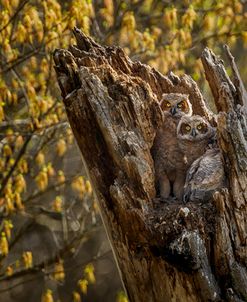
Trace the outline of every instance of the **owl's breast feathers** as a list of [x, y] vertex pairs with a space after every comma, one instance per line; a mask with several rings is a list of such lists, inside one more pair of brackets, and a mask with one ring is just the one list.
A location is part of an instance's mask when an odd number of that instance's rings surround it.
[[212, 148], [212, 140], [215, 139], [215, 131], [211, 130], [206, 137], [202, 137], [202, 139], [196, 140], [187, 140], [179, 139], [179, 143], [178, 143], [181, 150], [183, 151], [187, 161], [188, 169], [193, 162], [204, 154], [210, 146], [210, 144]]
[[157, 132], [156, 136], [152, 150], [153, 157], [155, 162], [155, 170], [158, 171], [158, 174], [165, 170], [166, 172], [171, 173], [175, 170], [179, 169], [184, 171], [187, 164], [187, 159], [181, 151], [178, 145], [177, 138], [177, 126], [180, 119], [176, 119], [169, 114], [164, 115], [165, 120], [161, 128]]
[[185, 185], [185, 195], [186, 201], [206, 201], [211, 198], [213, 193], [218, 189], [223, 187], [225, 183], [225, 177], [223, 165], [219, 149], [209, 149], [202, 156], [193, 162], [189, 170], [188, 169]]

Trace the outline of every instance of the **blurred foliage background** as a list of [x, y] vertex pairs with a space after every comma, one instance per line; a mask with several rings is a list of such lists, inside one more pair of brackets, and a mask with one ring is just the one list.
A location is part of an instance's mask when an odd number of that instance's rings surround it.
[[207, 45], [224, 58], [222, 45], [228, 43], [236, 60], [243, 78], [246, 83], [245, 55], [247, 44], [247, 1], [225, 0], [186, 0], [180, 1], [158, 0], [130, 1], [110, 0], [72, 0], [68, 1], [56, 0], [0, 0], [0, 199], [0, 299], [6, 302], [19, 301], [40, 301], [44, 302], [61, 301], [109, 301], [126, 302], [127, 300], [121, 289], [121, 284], [109, 245], [101, 223], [98, 208], [77, 147], [67, 121], [53, 67], [52, 54], [55, 48], [66, 48], [75, 41], [70, 31], [75, 25], [102, 44], [122, 46], [132, 60], [138, 60], [150, 65], [165, 74], [170, 71], [179, 74], [188, 73], [197, 81], [205, 96], [210, 100], [211, 96], [205, 80], [200, 58], [201, 50]]

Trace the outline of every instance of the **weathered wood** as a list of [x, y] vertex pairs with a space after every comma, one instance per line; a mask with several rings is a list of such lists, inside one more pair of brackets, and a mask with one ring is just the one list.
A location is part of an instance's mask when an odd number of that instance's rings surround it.
[[[246, 128], [242, 131], [246, 122], [240, 110], [234, 115], [223, 112], [219, 119], [220, 146], [225, 159], [229, 181], [234, 188], [215, 194], [214, 203], [199, 204], [177, 202], [173, 204], [162, 204], [155, 198], [154, 173], [153, 161], [150, 152], [157, 128], [162, 122], [161, 110], [157, 102], [161, 97], [162, 93], [177, 92], [189, 94], [194, 112], [209, 119], [212, 117], [195, 82], [187, 75], [180, 77], [174, 75], [164, 76], [154, 69], [139, 62], [132, 62], [119, 47], [102, 47], [75, 28], [74, 32], [78, 46], [71, 46], [69, 50], [55, 50], [54, 55], [55, 67], [69, 121], [81, 151], [100, 206], [103, 221], [110, 239], [127, 293], [131, 302], [188, 301], [211, 301], [230, 300], [236, 297], [245, 302], [245, 289], [241, 288], [237, 279], [241, 280], [245, 277], [246, 251], [246, 216], [242, 216], [246, 211], [246, 169], [239, 168], [239, 162], [246, 161], [245, 140], [241, 143], [241, 138], [246, 138]], [[228, 77], [226, 90], [221, 87], [220, 94], [217, 85], [222, 85], [222, 78], [218, 78], [217, 65], [226, 77], [223, 65], [207, 52], [204, 57], [209, 59], [210, 64], [205, 63], [208, 80], [213, 76], [216, 82], [213, 87], [218, 109], [234, 110], [234, 98], [231, 93], [237, 90]], [[234, 139], [227, 125], [230, 120], [235, 122]], [[227, 145], [229, 139], [232, 143]]]
[[225, 165], [224, 164], [229, 184], [229, 191], [225, 190], [215, 195], [215, 202], [218, 212], [216, 218], [216, 230], [214, 248], [215, 263], [221, 264], [216, 266], [217, 274], [224, 280], [231, 280], [231, 286], [233, 294], [247, 301], [247, 272], [246, 268], [247, 264], [247, 147], [246, 124], [246, 108], [240, 105], [245, 105], [246, 101], [245, 91], [236, 66], [228, 48], [226, 48], [228, 56], [231, 58], [231, 65], [233, 69], [234, 79], [234, 86], [226, 74], [222, 64], [217, 61], [213, 53], [209, 50], [205, 49], [202, 55], [202, 59], [205, 69], [207, 78], [212, 79], [216, 79], [213, 83], [209, 81], [212, 92], [215, 97], [215, 103], [220, 102], [220, 106], [226, 110], [218, 115], [218, 139]]
[[237, 68], [234, 58], [230, 52], [229, 46], [225, 45], [224, 48], [226, 52], [233, 74], [233, 81], [234, 85], [236, 88], [236, 102], [242, 106], [243, 106], [247, 107], [247, 93]]

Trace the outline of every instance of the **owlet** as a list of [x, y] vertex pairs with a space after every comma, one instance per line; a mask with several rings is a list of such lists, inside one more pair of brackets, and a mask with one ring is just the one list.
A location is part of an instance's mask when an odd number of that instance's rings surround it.
[[226, 184], [224, 169], [223, 163], [221, 157], [220, 150], [216, 147], [217, 148], [208, 149], [203, 155], [193, 162], [187, 173], [184, 189], [184, 201], [186, 202], [190, 201], [195, 202], [205, 202], [209, 201], [212, 197], [215, 191], [225, 186]]
[[180, 190], [180, 198], [183, 194], [183, 190], [185, 182], [187, 171], [193, 162], [200, 157], [205, 153], [210, 143], [215, 137], [215, 128], [212, 127], [206, 119], [198, 115], [194, 115], [189, 117], [187, 116], [182, 117], [178, 125], [177, 130], [177, 135], [178, 145], [180, 150], [184, 157], [184, 166], [177, 166], [177, 172], [180, 176], [181, 183], [179, 184]]
[[183, 116], [188, 117], [192, 115], [192, 107], [187, 95], [178, 93], [172, 93], [168, 94], [163, 94], [160, 104], [164, 117], [162, 126], [157, 131], [152, 150], [151, 149], [154, 161], [156, 185], [157, 190], [162, 198], [167, 198], [173, 194], [176, 198], [181, 198], [181, 183], [184, 182], [184, 172], [182, 177], [181, 175], [180, 170], [185, 167], [184, 155], [181, 151], [178, 145], [177, 134], [177, 127], [180, 120]]

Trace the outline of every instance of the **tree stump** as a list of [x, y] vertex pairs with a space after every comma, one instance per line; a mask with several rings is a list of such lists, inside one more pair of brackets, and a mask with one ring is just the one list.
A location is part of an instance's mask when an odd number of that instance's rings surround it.
[[[200, 301], [247, 301], [247, 205], [247, 149], [246, 94], [232, 56], [228, 53], [234, 76], [234, 81], [230, 80], [221, 61], [208, 48], [201, 54], [206, 76], [212, 91], [219, 114], [215, 117], [207, 108], [203, 97], [196, 83], [187, 75], [179, 77], [171, 73], [166, 77], [156, 70], [139, 62], [132, 62], [120, 47], [102, 47], [75, 27], [74, 34], [78, 44], [66, 50], [59, 49], [54, 52], [55, 68], [69, 122], [79, 146], [100, 207], [103, 222], [107, 231], [116, 259], [124, 286], [131, 302]], [[219, 143], [224, 161], [225, 170], [229, 187], [216, 192], [209, 203], [195, 203], [189, 202], [185, 205], [180, 201], [172, 203], [161, 203], [156, 200], [153, 159], [150, 152], [157, 129], [162, 124], [162, 115], [158, 102], [163, 94], [171, 92], [188, 93], [195, 113], [204, 116], [213, 123], [217, 122]]]

